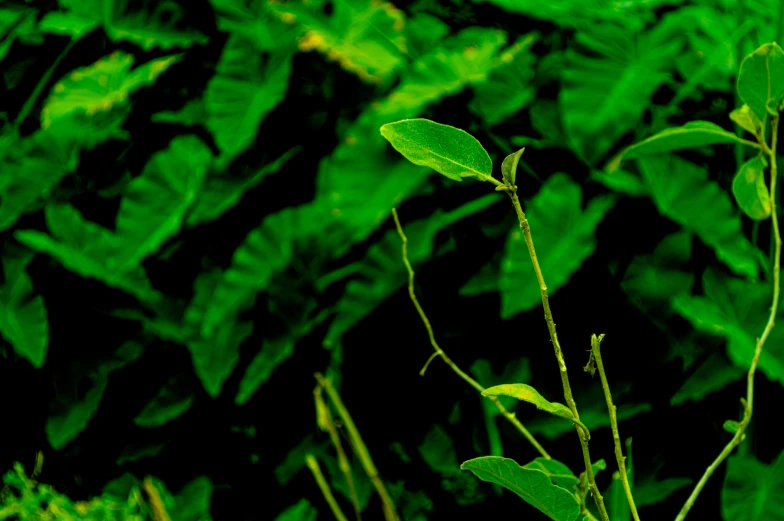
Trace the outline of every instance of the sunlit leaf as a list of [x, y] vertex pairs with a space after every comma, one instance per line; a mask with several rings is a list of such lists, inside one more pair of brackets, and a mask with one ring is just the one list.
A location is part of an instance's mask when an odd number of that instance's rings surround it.
[[580, 513], [580, 507], [575, 497], [568, 491], [554, 484], [545, 472], [538, 470], [521, 467], [514, 460], [493, 456], [488, 456], [465, 461], [460, 468], [464, 470], [469, 470], [482, 480], [501, 485], [519, 496], [553, 520], [558, 521], [574, 521]]
[[721, 494], [722, 514], [723, 521], [780, 521], [784, 519], [784, 451], [770, 465], [766, 465], [749, 455], [737, 454], [729, 457], [727, 463], [727, 471]]
[[741, 165], [733, 181], [732, 190], [739, 207], [751, 218], [755, 220], [764, 220], [770, 216], [772, 204], [764, 174], [767, 163], [761, 154]]
[[291, 71], [292, 56], [289, 52], [271, 53], [260, 53], [249, 40], [232, 35], [226, 43], [216, 70], [216, 74], [208, 83], [204, 98], [207, 117], [206, 125], [213, 135], [221, 153], [221, 160], [225, 162], [231, 160], [253, 143], [258, 132], [259, 126], [264, 118], [283, 98], [286, 92]]
[[482, 394], [486, 396], [496, 396], [501, 395], [513, 397], [519, 400], [534, 404], [539, 409], [568, 420], [572, 420], [574, 416], [569, 408], [562, 404], [555, 402], [550, 402], [544, 398], [532, 387], [526, 384], [502, 384], [485, 389]]
[[690, 400], [699, 401], [705, 396], [721, 389], [731, 383], [739, 381], [744, 374], [744, 370], [727, 362], [724, 357], [719, 354], [713, 354], [697, 368], [695, 372], [687, 379], [670, 400], [670, 405], [677, 405]]
[[[564, 174], [556, 174], [549, 178], [536, 196], [523, 204], [535, 243], [537, 255], [542, 271], [546, 277], [550, 297], [566, 283], [596, 248], [595, 229], [615, 202], [613, 195], [594, 198], [583, 211], [581, 188]], [[501, 266], [500, 290], [502, 299], [502, 318], [508, 318], [522, 311], [526, 311], [541, 306], [541, 293], [526, 244], [519, 229], [515, 229], [510, 232]]]
[[11, 344], [18, 355], [27, 359], [34, 367], [39, 368], [43, 365], [46, 355], [49, 342], [49, 326], [47, 313], [43, 298], [39, 295], [34, 294], [32, 282], [25, 270], [32, 256], [11, 254], [3, 257], [2, 262], [5, 282], [0, 288], [0, 333]]
[[460, 467], [457, 458], [457, 454], [450, 436], [438, 424], [434, 424], [428, 432], [423, 443], [418, 446], [418, 451], [421, 457], [433, 471], [443, 474], [448, 474], [459, 471]]
[[411, 119], [386, 124], [381, 127], [381, 134], [405, 157], [414, 164], [430, 167], [449, 178], [458, 181], [465, 177], [481, 179], [492, 176], [492, 162], [489, 156], [478, 140], [466, 132], [456, 128], [424, 119]]
[[665, 500], [675, 492], [691, 484], [694, 480], [690, 478], [668, 478], [666, 479], [649, 479], [635, 484], [635, 488], [633, 494], [636, 506], [639, 508], [659, 503]]
[[738, 94], [760, 121], [771, 115], [776, 115], [780, 109], [780, 104], [784, 95], [784, 51], [776, 42], [764, 44], [749, 55], [745, 57], [741, 65], [737, 83]]
[[[77, 397], [73, 402], [68, 404], [68, 408], [58, 414], [50, 415], [46, 423], [46, 431], [49, 442], [55, 450], [59, 450], [76, 437], [86, 426], [97, 410], [106, 388], [108, 381], [108, 371], [102, 369], [92, 376], [92, 386], [83, 397]], [[58, 397], [59, 401], [63, 399], [62, 395]]]

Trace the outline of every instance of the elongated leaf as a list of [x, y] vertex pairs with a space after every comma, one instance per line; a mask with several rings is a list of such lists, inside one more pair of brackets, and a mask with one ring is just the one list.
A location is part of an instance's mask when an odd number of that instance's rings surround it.
[[124, 271], [137, 268], [145, 257], [156, 252], [167, 240], [178, 233], [184, 222], [186, 214], [197, 198], [201, 190], [207, 169], [212, 158], [212, 154], [204, 143], [194, 136], [179, 136], [171, 142], [169, 148], [154, 155], [140, 176], [134, 179], [126, 188], [117, 217], [116, 234], [118, 244], [117, 271]]
[[735, 134], [727, 131], [714, 123], [706, 121], [693, 121], [678, 127], [666, 129], [642, 141], [624, 149], [622, 153], [624, 159], [629, 159], [647, 155], [656, 154], [688, 148], [696, 148], [715, 144], [738, 143], [744, 141]]
[[5, 339], [10, 342], [17, 354], [27, 359], [34, 367], [39, 368], [43, 365], [46, 355], [49, 342], [49, 326], [46, 308], [42, 296], [34, 294], [31, 280], [25, 269], [31, 258], [31, 255], [17, 256], [3, 256], [3, 270], [6, 282], [0, 287], [0, 332]]
[[522, 467], [513, 460], [494, 456], [488, 456], [465, 461], [460, 468], [464, 470], [469, 470], [482, 480], [498, 484], [517, 494], [527, 502], [555, 521], [574, 521], [580, 513], [580, 507], [575, 497], [568, 491], [554, 484], [545, 472], [538, 470]]
[[713, 354], [704, 362], [693, 373], [670, 399], [670, 405], [677, 405], [690, 400], [699, 402], [704, 396], [721, 389], [729, 384], [740, 380], [744, 374], [744, 370], [726, 361], [724, 357], [719, 354]]
[[193, 405], [194, 396], [179, 389], [175, 381], [171, 381], [161, 388], [157, 395], [151, 399], [134, 419], [135, 424], [142, 427], [157, 427], [163, 425], [185, 413]]
[[208, 84], [204, 99], [207, 116], [207, 126], [213, 135], [220, 150], [222, 162], [230, 161], [254, 142], [260, 125], [265, 116], [282, 100], [286, 92], [291, 71], [291, 54], [287, 52], [268, 54], [259, 53], [250, 40], [237, 36], [231, 36], [225, 46], [217, 67], [217, 73]]
[[235, 398], [235, 405], [241, 405], [247, 402], [260, 386], [268, 380], [272, 373], [278, 366], [284, 362], [293, 354], [295, 345], [295, 339], [287, 337], [285, 338], [270, 340], [265, 339], [261, 349], [249, 364], [240, 383], [238, 392]]
[[94, 116], [98, 113], [108, 111], [114, 107], [126, 105], [129, 101], [129, 95], [140, 88], [152, 84], [159, 76], [180, 59], [179, 54], [153, 60], [132, 70], [134, 56], [117, 51], [90, 66], [77, 69], [55, 84], [41, 111], [41, 126], [45, 129], [60, 119], [76, 115]]
[[480, 179], [492, 176], [492, 161], [483, 147], [474, 137], [462, 130], [425, 119], [411, 119], [386, 124], [381, 127], [381, 133], [402, 155], [415, 164], [430, 167], [449, 178], [460, 182], [464, 176]]
[[655, 203], [661, 213], [693, 232], [716, 252], [717, 257], [737, 273], [755, 277], [759, 270], [759, 262], [754, 248], [742, 232], [740, 218], [734, 210], [727, 194], [715, 183], [708, 180], [706, 171], [689, 162], [672, 155], [647, 156], [638, 160], [641, 171]]
[[751, 457], [738, 454], [728, 458], [726, 475], [721, 495], [722, 511], [722, 518], [726, 521], [784, 521], [784, 451], [768, 466]]
[[771, 211], [771, 199], [765, 180], [764, 172], [767, 164], [763, 156], [759, 155], [741, 165], [733, 181], [732, 190], [739, 207], [751, 218], [757, 220], [763, 220], [769, 218]]
[[[592, 200], [583, 212], [581, 188], [564, 174], [556, 174], [549, 178], [538, 194], [531, 200], [524, 203], [527, 218], [529, 222], [542, 272], [546, 274], [549, 294], [554, 295], [569, 279], [596, 247], [595, 230], [601, 220], [615, 202], [615, 196], [601, 196]], [[519, 228], [510, 232], [501, 266], [500, 288], [502, 303], [501, 317], [508, 318], [522, 311], [533, 309], [541, 305], [541, 293], [525, 242]]]
[[275, 519], [275, 521], [315, 521], [317, 516], [317, 511], [310, 503], [307, 499], [304, 498], [295, 504], [289, 507], [279, 514]]
[[639, 508], [659, 503], [665, 500], [673, 493], [691, 484], [694, 480], [690, 478], [669, 478], [665, 479], [650, 479], [639, 483], [635, 483], [635, 487], [633, 494], [636, 506]]
[[521, 156], [525, 149], [526, 148], [521, 148], [521, 149], [507, 156], [502, 163], [502, 173], [503, 177], [510, 185], [515, 186], [516, 176], [518, 163]]
[[116, 272], [111, 264], [117, 247], [116, 237], [108, 230], [90, 221], [84, 219], [76, 209], [69, 205], [51, 203], [46, 206], [46, 221], [52, 235], [32, 230], [16, 231], [15, 238], [35, 251], [48, 254], [67, 269], [85, 277], [100, 280], [108, 285], [125, 291], [146, 303], [154, 303], [161, 299], [160, 294], [153, 289], [141, 267], [127, 272]]
[[46, 431], [49, 442], [55, 450], [59, 450], [76, 437], [86, 426], [95, 413], [102, 398], [108, 382], [108, 371], [101, 370], [93, 376], [93, 385], [83, 398], [70, 404], [70, 408], [61, 414], [51, 415], [48, 419], [46, 425]]
[[[394, 230], [387, 233], [381, 241], [370, 248], [359, 269], [359, 278], [351, 281], [347, 284], [344, 295], [336, 306], [337, 315], [325, 337], [324, 346], [331, 347], [337, 345], [343, 335], [397, 290], [406, 284], [407, 278], [405, 267], [403, 263], [400, 237]], [[437, 233], [457, 221], [482, 210], [499, 200], [496, 194], [489, 194], [447, 213], [438, 213], [431, 218], [419, 221], [404, 227], [408, 238], [408, 260], [415, 266], [431, 256], [433, 249], [433, 241]]]
[[784, 51], [776, 42], [764, 44], [744, 59], [741, 65], [737, 83], [738, 94], [760, 120], [766, 119], [768, 115], [776, 115], [780, 109], [780, 104], [784, 95]]
[[528, 402], [533, 404], [539, 409], [568, 420], [572, 420], [574, 417], [570, 409], [564, 405], [556, 402], [549, 402], [544, 398], [532, 387], [526, 384], [502, 384], [486, 389], [481, 393], [486, 396], [496, 396], [501, 395], [513, 397], [519, 400]]

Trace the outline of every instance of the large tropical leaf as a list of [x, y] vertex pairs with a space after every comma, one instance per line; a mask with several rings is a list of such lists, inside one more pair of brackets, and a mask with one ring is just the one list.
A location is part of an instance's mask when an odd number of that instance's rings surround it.
[[575, 35], [577, 44], [593, 54], [581, 53], [571, 49], [566, 52], [566, 66], [562, 74], [564, 84], [559, 97], [566, 132], [572, 147], [587, 163], [594, 164], [628, 131], [635, 128], [656, 89], [666, 81], [682, 45], [682, 37], [664, 22], [644, 33], [626, 22], [587, 25]]
[[27, 359], [34, 367], [39, 368], [43, 365], [46, 356], [49, 340], [49, 325], [46, 310], [42, 296], [34, 294], [31, 280], [25, 269], [32, 256], [28, 255], [11, 254], [3, 257], [2, 262], [5, 281], [0, 288], [0, 334], [11, 343], [17, 354]]
[[171, 142], [168, 149], [153, 155], [141, 175], [129, 183], [124, 192], [116, 222], [117, 255], [118, 271], [135, 270], [144, 258], [154, 253], [170, 238], [179, 232], [184, 223], [186, 214], [199, 196], [207, 170], [213, 156], [205, 144], [194, 136], [179, 136]]
[[639, 256], [634, 258], [625, 273], [621, 286], [633, 302], [647, 309], [658, 303], [664, 303], [668, 305], [671, 298], [690, 291], [694, 280], [694, 275], [685, 271], [683, 267], [688, 261], [691, 255], [691, 233], [682, 231], [667, 236], [658, 244], [651, 255]]
[[727, 471], [721, 495], [723, 521], [784, 521], [784, 451], [769, 465], [765, 465], [750, 455], [737, 454], [730, 457], [727, 463]]
[[237, 36], [230, 36], [224, 48], [214, 76], [208, 84], [205, 96], [205, 108], [207, 115], [207, 127], [212, 133], [221, 152], [221, 162], [230, 161], [254, 142], [259, 126], [266, 115], [284, 98], [288, 85], [292, 56], [290, 52], [261, 53], [250, 40]]
[[[380, 242], [372, 246], [360, 264], [357, 276], [347, 284], [344, 295], [336, 305], [336, 316], [324, 340], [325, 346], [332, 347], [340, 341], [341, 337], [363, 318], [369, 314], [388, 297], [407, 283], [407, 277], [402, 258], [401, 240], [396, 230], [388, 231]], [[457, 221], [484, 209], [498, 200], [497, 194], [489, 194], [447, 213], [438, 212], [432, 217], [405, 226], [408, 243], [408, 259], [415, 266], [429, 258], [433, 251], [433, 242], [437, 233]]]
[[[596, 248], [595, 230], [608, 210], [614, 205], [615, 196], [601, 196], [593, 199], [583, 211], [581, 188], [564, 174], [554, 174], [545, 184], [536, 196], [524, 204], [541, 269], [545, 276], [551, 296], [564, 285]], [[502, 318], [508, 318], [520, 312], [529, 310], [541, 305], [541, 293], [526, 244], [518, 228], [510, 232], [501, 266], [499, 286], [502, 302]]]
[[282, 17], [290, 23], [284, 21], [269, 8], [273, 5], [267, 2], [254, 0], [209, 0], [217, 14], [217, 25], [219, 30], [229, 32], [252, 42], [258, 50], [270, 51], [283, 49], [292, 47], [292, 42], [296, 37], [296, 33], [300, 32], [298, 28], [291, 25], [292, 17]]

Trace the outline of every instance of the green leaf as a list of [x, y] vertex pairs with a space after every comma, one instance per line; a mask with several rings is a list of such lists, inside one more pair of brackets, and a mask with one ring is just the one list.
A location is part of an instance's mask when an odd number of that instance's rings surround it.
[[[335, 346], [346, 332], [375, 309], [387, 298], [407, 283], [407, 276], [402, 257], [402, 243], [397, 232], [393, 230], [386, 234], [380, 242], [370, 247], [358, 270], [358, 277], [348, 283], [343, 296], [336, 306], [336, 317], [325, 336], [324, 345], [328, 347]], [[499, 200], [496, 193], [486, 195], [447, 213], [438, 212], [430, 218], [404, 225], [408, 241], [408, 259], [415, 267], [432, 256], [434, 239], [437, 233], [464, 218], [483, 210]]]
[[648, 195], [648, 188], [640, 177], [627, 171], [618, 169], [610, 171], [606, 168], [604, 171], [594, 170], [590, 174], [589, 178], [604, 185], [612, 190], [634, 197], [639, 197]]
[[770, 216], [772, 204], [764, 174], [767, 163], [762, 155], [759, 155], [741, 165], [733, 181], [732, 190], [739, 207], [751, 218], [755, 220], [765, 220]]
[[3, 257], [3, 270], [5, 281], [0, 288], [0, 333], [13, 347], [16, 353], [29, 361], [34, 367], [39, 368], [43, 366], [45, 360], [49, 342], [49, 326], [46, 308], [42, 296], [34, 294], [31, 279], [25, 270], [32, 256], [27, 254], [21, 255], [14, 254]]
[[570, 409], [564, 405], [556, 402], [550, 402], [545, 399], [531, 386], [524, 384], [502, 384], [486, 389], [481, 393], [485, 396], [497, 396], [501, 395], [513, 397], [519, 400], [528, 402], [533, 404], [539, 409], [559, 417], [572, 421], [574, 417]]
[[759, 261], [754, 248], [742, 232], [740, 219], [726, 193], [718, 184], [709, 180], [705, 170], [672, 154], [657, 156], [647, 156], [638, 160], [638, 164], [655, 203], [660, 212], [694, 233], [716, 252], [717, 257], [737, 273], [753, 277], [757, 276], [759, 269]]
[[[579, 408], [580, 420], [589, 430], [593, 431], [598, 428], [609, 427], [610, 421], [607, 412], [606, 402], [603, 401], [603, 397], [597, 394], [593, 400], [581, 399]], [[526, 421], [525, 425], [532, 434], [538, 435], [553, 441], [563, 434], [575, 432], [572, 424], [551, 416]], [[618, 422], [651, 410], [651, 405], [647, 403], [624, 403], [623, 407], [618, 408], [617, 415]], [[614, 398], [617, 393], [614, 386]]]
[[517, 494], [527, 502], [555, 521], [574, 521], [580, 513], [580, 507], [575, 497], [568, 491], [554, 484], [545, 472], [538, 470], [521, 467], [514, 460], [493, 456], [487, 456], [466, 461], [461, 465], [461, 469], [473, 472], [476, 476], [484, 481], [498, 484]]
[[418, 446], [419, 453], [422, 458], [432, 470], [441, 474], [449, 475], [459, 470], [460, 468], [457, 457], [457, 453], [455, 449], [451, 438], [445, 430], [437, 424], [433, 424], [428, 432], [423, 443]]
[[784, 51], [776, 42], [764, 44], [749, 55], [745, 57], [741, 65], [737, 83], [737, 90], [740, 97], [750, 108], [759, 120], [765, 120], [768, 115], [776, 115], [780, 109], [780, 104], [784, 95]]
[[645, 155], [660, 154], [666, 152], [688, 148], [697, 148], [709, 145], [731, 143], [743, 143], [742, 139], [735, 134], [727, 131], [718, 125], [707, 121], [692, 121], [680, 127], [669, 128], [624, 149], [621, 153], [624, 159], [638, 158]]
[[531, 462], [523, 466], [525, 468], [539, 470], [547, 474], [553, 483], [567, 490], [572, 490], [579, 485], [579, 479], [565, 464], [553, 459], [547, 459], [543, 457], [538, 457]]
[[202, 125], [206, 123], [206, 111], [205, 104], [203, 99], [194, 99], [186, 102], [184, 106], [177, 111], [164, 111], [152, 114], [149, 120], [156, 123], [165, 123], [178, 124], [188, 126]]
[[317, 516], [317, 511], [310, 503], [307, 499], [303, 498], [300, 501], [286, 509], [275, 518], [275, 521], [315, 521]]
[[[559, 288], [563, 286], [593, 252], [597, 244], [595, 234], [596, 228], [606, 213], [615, 203], [615, 196], [601, 196], [593, 199], [583, 212], [581, 188], [567, 176], [559, 173], [549, 178], [540, 191], [533, 199], [524, 203], [527, 218], [530, 224], [541, 269], [547, 278], [549, 294], [553, 296]], [[532, 265], [529, 253], [521, 232], [516, 228], [509, 234], [501, 267], [500, 289], [502, 304], [501, 316], [506, 319], [520, 312], [533, 309], [541, 305], [541, 292]]]
[[694, 480], [690, 478], [669, 478], [667, 479], [652, 479], [639, 483], [635, 483], [635, 487], [633, 493], [635, 503], [638, 509], [647, 506], [653, 505], [661, 502], [667, 499], [670, 495], [684, 487], [690, 485]]
[[588, 52], [578, 52], [572, 49], [566, 50], [566, 63], [561, 75], [564, 83], [559, 98], [564, 126], [571, 147], [589, 164], [595, 164], [628, 131], [635, 128], [647, 108], [655, 91], [668, 80], [669, 74], [681, 49], [682, 35], [672, 29], [665, 20], [647, 31], [639, 31], [625, 20], [619, 23], [582, 24], [576, 35], [576, 43]]
[[[83, 397], [78, 397], [72, 402], [68, 404], [68, 408], [60, 413], [50, 415], [47, 420], [45, 428], [50, 445], [56, 450], [61, 449], [78, 435], [86, 426], [95, 413], [106, 389], [109, 371], [102, 367], [97, 373], [90, 375], [92, 379], [92, 386]], [[58, 401], [64, 398], [58, 395]]]
[[751, 457], [738, 454], [728, 457], [726, 476], [721, 494], [722, 518], [726, 521], [779, 521], [784, 520], [784, 451], [768, 466]]
[[276, 368], [284, 362], [293, 354], [296, 341], [296, 339], [288, 337], [273, 339], [264, 339], [262, 347], [247, 367], [244, 375], [239, 385], [239, 389], [235, 398], [235, 405], [242, 405], [247, 402], [260, 386], [266, 382]]
[[762, 129], [762, 123], [759, 118], [745, 102], [741, 107], [732, 111], [729, 115], [730, 119], [747, 131], [755, 135], [756, 136], [760, 134]]
[[[746, 371], [754, 355], [756, 339], [762, 332], [770, 312], [771, 288], [767, 284], [750, 282], [725, 276], [712, 269], [704, 273], [702, 284], [705, 296], [691, 296], [683, 295], [673, 300], [673, 308], [692, 323], [695, 328], [704, 332], [725, 337], [728, 341], [728, 354], [733, 363]], [[760, 357], [758, 367], [769, 379], [784, 383], [784, 332], [782, 328], [774, 327]]]
[[181, 55], [174, 55], [150, 61], [132, 70], [130, 69], [134, 62], [134, 56], [117, 51], [99, 60], [92, 65], [74, 70], [54, 85], [49, 96], [44, 102], [44, 106], [41, 112], [41, 127], [47, 129], [58, 120], [76, 115], [94, 116], [99, 113], [108, 111], [114, 107], [128, 104], [130, 94], [143, 87], [151, 84], [173, 64], [179, 61]]
[[152, 444], [134, 444], [125, 446], [115, 461], [116, 465], [120, 466], [125, 464], [139, 461], [146, 458], [152, 458], [157, 457], [166, 446], [166, 443], [154, 443]]
[[502, 163], [502, 175], [504, 180], [508, 182], [508, 185], [515, 186], [516, 176], [518, 163], [521, 156], [525, 149], [526, 148], [522, 148], [517, 151], [507, 156]]
[[146, 257], [157, 252], [166, 241], [178, 233], [182, 226], [187, 212], [195, 202], [203, 184], [206, 172], [212, 158], [211, 152], [203, 142], [194, 136], [178, 136], [170, 143], [169, 148], [152, 156], [141, 175], [129, 183], [124, 192], [117, 217], [116, 234], [118, 245], [116, 269], [121, 272], [137, 268]]
[[48, 254], [67, 269], [84, 277], [99, 280], [110, 286], [123, 290], [136, 297], [142, 302], [150, 304], [157, 302], [161, 299], [161, 295], [153, 289], [142, 267], [126, 272], [116, 272], [112, 264], [117, 245], [116, 237], [108, 230], [86, 219], [71, 205], [51, 203], [46, 206], [46, 221], [52, 235], [32, 230], [15, 231], [15, 238], [23, 244], [37, 252]]
[[461, 181], [463, 177], [472, 177], [482, 180], [492, 176], [492, 162], [489, 156], [478, 140], [466, 132], [450, 126], [441, 124], [425, 119], [409, 119], [383, 125], [380, 133], [407, 159], [415, 164], [429, 167], [451, 179]]
[[210, 511], [211, 498], [214, 488], [213, 484], [209, 478], [205, 476], [201, 476], [191, 481], [184, 486], [180, 490], [174, 498], [174, 507], [170, 509], [171, 519], [178, 521], [207, 521], [211, 520]]
[[743, 369], [727, 362], [724, 357], [719, 354], [713, 354], [698, 367], [671, 398], [670, 405], [678, 405], [690, 400], [697, 402], [701, 401], [704, 396], [721, 389], [731, 383], [739, 381], [745, 373]]
[[189, 410], [193, 403], [194, 399], [193, 395], [182, 391], [178, 386], [176, 381], [171, 381], [159, 390], [158, 394], [149, 401], [138, 415], [134, 418], [134, 422], [137, 426], [151, 428], [158, 427], [167, 423], [177, 418]]
[[207, 117], [206, 124], [221, 152], [221, 162], [226, 163], [234, 158], [250, 146], [256, 138], [260, 124], [268, 113], [282, 101], [287, 89], [291, 70], [292, 56], [290, 52], [270, 53], [260, 53], [249, 40], [232, 34], [226, 43], [216, 70], [216, 75], [209, 81], [204, 98]]
[[667, 236], [658, 244], [652, 255], [635, 257], [625, 272], [621, 287], [635, 302], [639, 301], [642, 307], [649, 309], [655, 303], [666, 304], [669, 308], [669, 303], [672, 298], [683, 293], [688, 293], [693, 284], [694, 275], [684, 271], [684, 266], [691, 257], [691, 234], [687, 232], [678, 232]]

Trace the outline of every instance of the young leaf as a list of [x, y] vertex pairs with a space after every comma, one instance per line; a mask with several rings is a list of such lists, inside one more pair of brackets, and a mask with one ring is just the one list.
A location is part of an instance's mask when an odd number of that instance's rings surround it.
[[544, 398], [531, 386], [524, 384], [502, 384], [485, 389], [482, 393], [485, 396], [508, 396], [534, 404], [539, 409], [568, 420], [572, 420], [574, 417], [570, 409], [564, 405], [556, 402], [549, 402]]
[[522, 148], [517, 151], [507, 156], [502, 163], [502, 175], [505, 181], [507, 181], [511, 186], [515, 186], [517, 168], [519, 160], [525, 148]]
[[734, 110], [729, 115], [730, 119], [747, 131], [755, 135], [756, 136], [760, 134], [762, 129], [762, 123], [757, 115], [750, 109], [749, 105], [744, 103], [741, 107]]
[[25, 269], [32, 257], [31, 255], [12, 255], [3, 257], [3, 270], [6, 282], [0, 287], [0, 332], [5, 339], [10, 342], [17, 354], [25, 358], [36, 368], [42, 367], [46, 356], [49, 340], [49, 325], [46, 310], [42, 296], [34, 294], [31, 280]]
[[715, 250], [717, 257], [737, 273], [756, 278], [759, 271], [759, 261], [754, 248], [742, 232], [740, 220], [726, 192], [716, 183], [708, 179], [706, 170], [671, 154], [656, 156], [648, 156], [638, 159], [638, 164], [655, 203], [661, 213], [693, 232], [705, 243]]
[[765, 465], [751, 456], [737, 454], [728, 458], [726, 475], [721, 494], [722, 516], [725, 520], [742, 521], [781, 521], [784, 517], [784, 451], [769, 465]]
[[117, 256], [117, 270], [121, 272], [137, 268], [144, 258], [156, 252], [170, 238], [177, 234], [182, 226], [187, 212], [195, 202], [201, 190], [206, 172], [213, 156], [205, 144], [194, 136], [177, 136], [170, 144], [168, 149], [153, 155], [141, 175], [129, 183], [125, 191], [116, 220]]
[[[615, 195], [595, 197], [583, 211], [581, 187], [564, 174], [558, 173], [549, 178], [538, 194], [532, 200], [525, 202], [525, 209], [535, 242], [538, 259], [543, 273], [547, 273], [548, 289], [551, 296], [564, 285], [596, 248], [595, 229], [615, 202]], [[500, 288], [502, 305], [501, 316], [506, 319], [520, 312], [529, 310], [541, 305], [541, 292], [535, 276], [526, 244], [519, 229], [515, 229], [510, 232], [501, 266]]]
[[740, 97], [750, 108], [759, 120], [765, 120], [768, 115], [776, 115], [780, 109], [779, 105], [784, 97], [784, 52], [776, 42], [764, 44], [746, 57], [741, 64], [737, 82], [737, 90]]
[[429, 167], [451, 179], [461, 181], [463, 177], [472, 177], [482, 180], [492, 176], [492, 162], [488, 154], [476, 138], [462, 130], [425, 119], [409, 119], [383, 125], [380, 132], [402, 155], [415, 164]]
[[629, 159], [654, 154], [660, 154], [666, 152], [688, 148], [697, 148], [709, 145], [731, 143], [743, 143], [744, 141], [734, 133], [726, 131], [720, 126], [708, 121], [693, 121], [678, 127], [666, 129], [646, 139], [624, 149], [621, 153], [624, 159]]
[[207, 117], [207, 127], [213, 135], [217, 145], [221, 152], [221, 162], [225, 163], [236, 157], [254, 142], [260, 125], [264, 118], [285, 96], [291, 71], [292, 56], [290, 52], [272, 53], [260, 53], [249, 40], [233, 34], [226, 43], [216, 70], [216, 75], [209, 81], [204, 98]]
[[771, 200], [764, 174], [767, 163], [762, 155], [759, 155], [741, 165], [733, 181], [732, 190], [739, 207], [751, 218], [755, 220], [763, 220], [769, 218], [771, 211]]
[[471, 471], [481, 480], [498, 484], [517, 494], [527, 502], [555, 521], [575, 521], [580, 512], [580, 506], [573, 494], [554, 484], [546, 473], [539, 470], [521, 467], [514, 460], [493, 456], [487, 456], [466, 461], [461, 465], [461, 469]]

